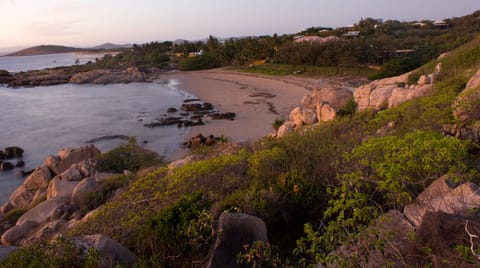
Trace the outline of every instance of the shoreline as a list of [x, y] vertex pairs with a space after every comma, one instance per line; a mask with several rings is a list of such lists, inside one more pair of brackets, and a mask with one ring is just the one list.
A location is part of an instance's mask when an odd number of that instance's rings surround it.
[[[222, 69], [207, 70], [186, 72], [180, 71], [172, 71], [158, 75], [158, 79], [176, 80], [180, 82], [176, 87], [199, 98], [203, 102], [209, 102], [221, 112], [232, 112], [236, 114], [235, 120], [217, 120], [205, 119], [206, 124], [202, 126], [193, 126], [185, 136], [185, 140], [195, 136], [200, 133], [204, 135], [225, 136], [229, 142], [254, 142], [268, 135], [274, 131], [272, 124], [276, 118], [287, 119], [292, 109], [300, 105], [301, 99], [315, 88], [330, 87], [348, 87], [348, 85], [339, 79], [321, 79], [290, 77], [277, 77], [233, 71]], [[189, 150], [181, 148], [166, 159], [170, 161], [179, 159], [185, 156]]]

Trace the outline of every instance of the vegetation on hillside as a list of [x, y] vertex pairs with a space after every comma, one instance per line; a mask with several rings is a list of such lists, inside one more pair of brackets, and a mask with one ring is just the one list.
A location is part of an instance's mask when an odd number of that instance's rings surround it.
[[[412, 73], [412, 77], [432, 72], [437, 63], [442, 63], [442, 72], [436, 79], [433, 91], [424, 97], [408, 101], [394, 108], [376, 113], [370, 110], [355, 113], [355, 103], [350, 103], [343, 114], [334, 121], [323, 123], [307, 131], [298, 132], [280, 139], [266, 138], [246, 147], [217, 147], [218, 153], [210, 152], [199, 160], [174, 169], [159, 167], [149, 172], [138, 172], [135, 178], [127, 182], [128, 186], [68, 234], [72, 236], [101, 233], [118, 241], [133, 251], [138, 257], [137, 267], [180, 267], [203, 266], [213, 241], [216, 222], [222, 212], [242, 212], [261, 217], [267, 225], [270, 244], [247, 245], [247, 250], [239, 255], [239, 262], [268, 267], [291, 266], [313, 267], [319, 264], [355, 266], [361, 257], [353, 253], [351, 257], [340, 262], [336, 259], [337, 249], [358, 240], [361, 232], [379, 216], [391, 209], [401, 210], [435, 179], [446, 174], [457, 182], [480, 182], [479, 166], [480, 160], [478, 145], [443, 134], [444, 126], [456, 123], [452, 111], [452, 104], [457, 95], [464, 89], [467, 81], [480, 67], [480, 36], [472, 41], [454, 50], [446, 57], [433, 60]], [[428, 244], [421, 244], [422, 251], [415, 252], [415, 258], [402, 258], [408, 267], [430, 266], [434, 263], [462, 267], [478, 266], [479, 262], [470, 255], [468, 249], [470, 245], [465, 243], [443, 245], [455, 258]], [[43, 256], [43, 261], [57, 262], [56, 256], [48, 255], [42, 245], [23, 248], [5, 262], [27, 267], [32, 260], [20, 256]], [[142, 168], [143, 164], [119, 161], [127, 146], [107, 154], [115, 166]], [[221, 62], [221, 57], [213, 52], [221, 45], [212, 38], [204, 54]], [[373, 249], [383, 250], [381, 242], [371, 245]], [[381, 131], [392, 122], [394, 127]]]

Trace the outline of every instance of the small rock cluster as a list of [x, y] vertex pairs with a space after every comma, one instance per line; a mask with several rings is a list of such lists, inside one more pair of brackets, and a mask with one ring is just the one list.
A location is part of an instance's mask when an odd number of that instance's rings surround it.
[[219, 137], [215, 137], [214, 135], [210, 135], [207, 137], [203, 136], [201, 133], [191, 138], [186, 142], [183, 145], [188, 148], [194, 148], [203, 145], [207, 146], [211, 146], [220, 141], [221, 141], [221, 138]]
[[35, 169], [31, 175], [27, 177], [23, 184], [16, 189], [9, 197], [9, 201], [0, 208], [0, 215], [4, 215], [13, 209], [28, 209], [28, 211], [20, 217], [14, 226], [2, 226], [7, 229], [0, 238], [3, 245], [20, 245], [49, 236], [63, 226], [73, 226], [82, 216], [78, 210], [87, 200], [83, 196], [96, 190], [105, 177], [95, 171], [95, 162], [93, 158], [101, 152], [91, 144], [77, 149], [63, 149], [56, 155], [51, 155], [46, 158], [43, 165]]
[[25, 166], [25, 162], [22, 160], [18, 160], [15, 165], [13, 163], [9, 161], [5, 161], [5, 160], [9, 160], [17, 158], [22, 158], [23, 156], [24, 151], [22, 148], [15, 146], [11, 146], [13, 147], [6, 147], [4, 151], [0, 151], [0, 171], [8, 171], [13, 169], [16, 167], [21, 167]]
[[312, 125], [318, 122], [324, 122], [332, 120], [337, 116], [337, 112], [349, 102], [353, 96], [352, 90], [345, 88], [325, 88], [323, 89], [316, 90], [311, 94], [304, 96], [301, 101], [302, 106], [294, 108], [291, 112], [288, 119], [278, 130], [274, 135], [275, 137], [280, 138], [294, 131], [300, 129], [304, 126]]
[[408, 85], [408, 79], [411, 73], [411, 72], [395, 77], [393, 77], [377, 80], [356, 89], [354, 95], [355, 100], [358, 105], [358, 110], [373, 109], [377, 111], [387, 108], [395, 107], [410, 99], [417, 98], [423, 96], [432, 89], [435, 78], [442, 70], [442, 65], [440, 62], [436, 67], [434, 73], [420, 76], [416, 84]]
[[181, 105], [180, 110], [174, 107], [167, 108], [167, 113], [161, 118], [149, 123], [145, 123], [144, 126], [149, 128], [167, 126], [175, 125], [179, 128], [184, 127], [189, 127], [202, 125], [206, 124], [204, 123], [205, 117], [209, 117], [213, 120], [235, 120], [236, 114], [231, 112], [221, 113], [218, 112], [211, 103], [203, 102], [198, 99], [188, 99]]
[[[356, 244], [342, 247], [332, 254], [341, 257], [348, 257], [359, 250], [365, 253], [360, 267], [373, 267], [391, 265], [401, 267], [404, 260], [402, 256], [409, 256], [417, 241], [409, 238], [414, 234], [422, 237], [427, 230], [434, 233], [435, 239], [442, 239], [447, 240], [451, 237], [468, 237], [465, 229], [466, 219], [471, 218], [472, 210], [480, 208], [480, 187], [474, 183], [468, 182], [460, 184], [455, 182], [447, 176], [442, 176], [433, 182], [416, 198], [414, 202], [404, 207], [403, 212], [396, 210], [392, 210], [380, 217], [362, 233], [361, 238]], [[382, 249], [372, 249], [369, 245], [372, 240], [378, 241], [382, 240], [387, 241]], [[456, 229], [444, 229], [448, 227], [440, 225], [447, 220], [455, 225]], [[480, 225], [480, 220], [472, 221], [471, 224]], [[455, 219], [453, 223], [451, 219]]]

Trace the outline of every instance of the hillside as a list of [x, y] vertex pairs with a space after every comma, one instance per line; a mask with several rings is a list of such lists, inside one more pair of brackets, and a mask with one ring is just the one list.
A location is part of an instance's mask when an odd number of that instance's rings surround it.
[[53, 45], [39, 45], [41, 46], [36, 46], [28, 48], [12, 53], [11, 53], [6, 56], [29, 56], [38, 55], [51, 54], [66, 53], [70, 53], [75, 52], [84, 51], [84, 49], [63, 46]]
[[[356, 106], [351, 101], [333, 121], [319, 123], [303, 131], [296, 131], [279, 139], [268, 137], [249, 145], [219, 143], [212, 148], [199, 147], [188, 157], [175, 163], [159, 165], [146, 169], [152, 158], [138, 153], [138, 148], [133, 141], [97, 158], [100, 170], [106, 172], [131, 170], [139, 172], [109, 177], [99, 190], [88, 195], [82, 211], [98, 208], [79, 221], [72, 219], [73, 228], [65, 232], [69, 237], [102, 234], [118, 241], [136, 255], [138, 267], [219, 267], [211, 264], [224, 236], [230, 237], [226, 244], [252, 232], [249, 226], [256, 230], [265, 230], [257, 239], [265, 241], [240, 247], [228, 260], [232, 263], [243, 262], [249, 267], [292, 267], [321, 265], [355, 267], [374, 265], [401, 267], [476, 267], [480, 264], [475, 251], [471, 251], [467, 228], [475, 235], [480, 234], [480, 222], [476, 213], [480, 207], [476, 183], [480, 183], [480, 134], [478, 104], [479, 98], [480, 36], [472, 41], [414, 71], [409, 80], [416, 81], [419, 76], [436, 72], [435, 81], [430, 91], [422, 97], [409, 100], [395, 107], [355, 111]], [[36, 262], [44, 265], [70, 266], [80, 261], [91, 265], [97, 255], [89, 251], [88, 258], [81, 258], [75, 250], [64, 251], [61, 257], [55, 249], [73, 247], [69, 239], [25, 247], [10, 256], [4, 264], [8, 267], [27, 267]], [[217, 231], [229, 223], [238, 226], [232, 231]], [[455, 197], [462, 200], [453, 209], [448, 205]], [[419, 213], [418, 219], [408, 218], [413, 209]], [[233, 217], [241, 217], [245, 220], [241, 223]], [[394, 87], [406, 88], [405, 84]]]

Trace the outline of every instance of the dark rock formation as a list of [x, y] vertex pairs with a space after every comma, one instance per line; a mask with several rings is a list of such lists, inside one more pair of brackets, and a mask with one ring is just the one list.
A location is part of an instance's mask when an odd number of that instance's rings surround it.
[[0, 165], [0, 170], [3, 171], [8, 171], [14, 169], [14, 165], [12, 163], [8, 162], [1, 162]]
[[230, 120], [234, 120], [236, 116], [236, 114], [231, 112], [227, 112], [225, 113], [215, 113], [208, 115], [214, 120], [225, 120], [223, 119]]
[[240, 213], [223, 213], [220, 217], [218, 223], [218, 233], [216, 242], [214, 243], [214, 247], [211, 251], [211, 255], [207, 267], [211, 268], [222, 267], [245, 267], [237, 263], [237, 255], [244, 251], [244, 245], [251, 245], [256, 241], [263, 241], [268, 243], [267, 229], [265, 223], [260, 218]]
[[4, 153], [6, 155], [6, 159], [16, 158], [20, 158], [23, 157], [24, 150], [21, 148], [17, 146], [11, 146], [13, 147], [9, 147], [5, 148]]

